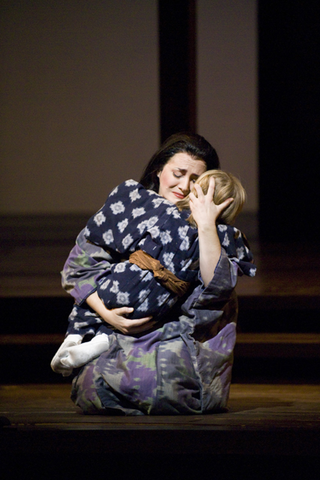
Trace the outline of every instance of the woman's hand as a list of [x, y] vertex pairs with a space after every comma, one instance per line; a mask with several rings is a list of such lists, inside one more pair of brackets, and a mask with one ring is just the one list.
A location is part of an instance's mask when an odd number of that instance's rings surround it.
[[[209, 181], [208, 191], [206, 195], [204, 194], [200, 185], [196, 184], [194, 185], [193, 190], [189, 195], [190, 201], [190, 209], [197, 224], [198, 229], [202, 229], [215, 227], [218, 218], [224, 209], [228, 207], [233, 201], [233, 198], [229, 198], [222, 203], [218, 205], [214, 204], [213, 198], [215, 187], [215, 180], [212, 176]], [[197, 194], [195, 196], [194, 190]]]
[[125, 315], [131, 313], [134, 309], [130, 307], [123, 307], [110, 310], [106, 308], [96, 291], [86, 299], [87, 304], [106, 322], [111, 325], [124, 334], [132, 335], [141, 333], [151, 329], [155, 325], [156, 321], [152, 321], [152, 317], [146, 317], [139, 319], [132, 320], [125, 317]]
[[139, 319], [127, 319], [124, 315], [131, 313], [134, 309], [130, 307], [123, 307], [110, 310], [106, 309], [108, 313], [108, 320], [104, 320], [106, 321], [124, 334], [128, 334], [128, 335], [141, 333], [152, 328], [155, 325], [156, 321], [152, 321], [152, 317], [146, 317]]
[[217, 205], [213, 202], [213, 198], [215, 185], [215, 180], [211, 176], [206, 196], [199, 185], [195, 184], [194, 187], [197, 197], [192, 191], [189, 195], [190, 201], [190, 209], [197, 224], [199, 237], [199, 248], [200, 254], [199, 259], [201, 276], [205, 286], [207, 286], [213, 277], [216, 266], [220, 258], [221, 252], [221, 244], [217, 233], [216, 222], [221, 212], [233, 201], [232, 197]]

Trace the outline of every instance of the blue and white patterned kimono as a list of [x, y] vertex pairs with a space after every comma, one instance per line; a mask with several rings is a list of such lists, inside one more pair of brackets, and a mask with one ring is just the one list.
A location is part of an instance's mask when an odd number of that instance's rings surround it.
[[[179, 211], [176, 206], [151, 190], [147, 190], [135, 180], [127, 180], [113, 190], [101, 209], [91, 217], [84, 231], [84, 237], [93, 244], [104, 248], [113, 258], [116, 256], [123, 261], [111, 262], [106, 269], [95, 278], [97, 293], [108, 309], [130, 306], [135, 309], [130, 318], [138, 318], [149, 316], [160, 318], [170, 310], [177, 301], [179, 297], [157, 281], [151, 271], [142, 269], [128, 260], [130, 253], [140, 249], [156, 259], [179, 279], [194, 284], [198, 280], [199, 270], [199, 255], [198, 232], [187, 220], [190, 211]], [[218, 231], [220, 241], [228, 256], [233, 259], [240, 273], [254, 276], [256, 267], [252, 263], [252, 255], [239, 230], [230, 226], [219, 224]], [[91, 333], [97, 317], [87, 309], [85, 313], [88, 321], [87, 325], [84, 317], [76, 326], [81, 330], [82, 334]], [[70, 270], [70, 262], [75, 252], [71, 252], [64, 269], [65, 277], [71, 277], [65, 272]], [[68, 333], [78, 333], [72, 314]], [[104, 331], [109, 334], [107, 327], [98, 320], [96, 324], [100, 332]]]
[[[158, 415], [199, 414], [216, 412], [227, 407], [233, 362], [233, 353], [236, 340], [236, 326], [238, 310], [235, 288], [239, 274], [254, 276], [256, 268], [251, 262], [252, 256], [241, 234], [237, 229], [219, 224], [217, 228], [222, 247], [221, 254], [212, 279], [207, 286], [202, 283], [200, 271], [190, 291], [176, 302], [151, 331], [136, 336], [124, 335], [117, 331], [109, 330], [110, 348], [97, 358], [85, 365], [73, 380], [72, 399], [85, 414], [111, 415], [115, 414], [132, 415]], [[87, 230], [83, 230], [79, 235], [62, 272], [63, 287], [75, 298], [76, 303], [70, 316], [68, 333], [78, 333], [83, 329], [98, 334], [103, 323], [99, 316], [84, 303], [85, 299], [105, 282], [106, 272], [126, 254], [106, 249], [86, 241]], [[156, 243], [160, 236], [153, 237], [146, 227], [148, 241]], [[142, 191], [137, 183], [129, 187], [135, 190]], [[152, 194], [150, 199], [158, 199], [158, 195]], [[185, 270], [193, 272], [189, 264]], [[174, 214], [165, 213], [172, 219]], [[175, 266], [176, 276], [180, 269]], [[169, 206], [162, 200], [165, 209]], [[137, 246], [141, 239], [136, 241]]]
[[156, 279], [151, 271], [142, 269], [128, 260], [129, 254], [137, 250], [142, 250], [158, 261], [178, 278], [186, 282], [193, 282], [197, 279], [199, 254], [197, 229], [191, 226], [186, 220], [190, 212], [184, 211], [180, 213], [176, 206], [151, 190], [147, 190], [140, 184], [133, 180], [127, 180], [114, 189], [103, 206], [88, 222], [85, 231], [85, 237], [91, 242], [108, 250], [119, 254], [125, 260], [112, 265], [99, 280], [97, 288], [98, 294], [108, 309], [130, 306], [135, 309], [130, 318], [139, 318], [150, 315], [158, 317], [167, 312], [179, 298], [176, 294], [168, 290]]

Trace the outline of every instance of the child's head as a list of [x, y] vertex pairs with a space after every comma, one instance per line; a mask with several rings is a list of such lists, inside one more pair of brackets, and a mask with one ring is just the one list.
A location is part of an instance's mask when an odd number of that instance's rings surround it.
[[[235, 200], [225, 209], [224, 209], [218, 219], [219, 223], [231, 224], [242, 209], [246, 199], [246, 193], [240, 181], [233, 175], [221, 170], [209, 170], [205, 172], [197, 179], [196, 184], [200, 185], [204, 193], [207, 194], [209, 183], [211, 177], [215, 177], [215, 187], [213, 199], [214, 203], [218, 205], [225, 201], [227, 199], [232, 197]], [[189, 209], [189, 196], [177, 204], [178, 208], [183, 209]], [[195, 224], [192, 214], [188, 217], [189, 222]]]

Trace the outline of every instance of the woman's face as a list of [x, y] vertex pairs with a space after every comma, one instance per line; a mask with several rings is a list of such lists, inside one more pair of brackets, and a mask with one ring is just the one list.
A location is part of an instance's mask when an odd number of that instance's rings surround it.
[[199, 176], [206, 171], [206, 163], [202, 160], [196, 160], [188, 154], [183, 151], [172, 156], [162, 169], [158, 174], [159, 180], [159, 191], [158, 193], [166, 199], [175, 204], [189, 194], [191, 188]]

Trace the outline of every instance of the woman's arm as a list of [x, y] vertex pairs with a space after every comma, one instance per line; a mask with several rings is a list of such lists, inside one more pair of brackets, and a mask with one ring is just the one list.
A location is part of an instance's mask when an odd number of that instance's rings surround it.
[[61, 278], [62, 286], [74, 299], [79, 306], [92, 293], [97, 289], [97, 282], [99, 278], [115, 261], [107, 251], [100, 247], [89, 243], [85, 237], [85, 228], [79, 234], [76, 240], [76, 244], [72, 249], [67, 259], [61, 272]]
[[111, 325], [124, 334], [137, 334], [149, 330], [154, 326], [156, 322], [152, 321], [152, 317], [145, 317], [137, 320], [127, 319], [124, 315], [131, 313], [134, 309], [130, 307], [124, 307], [110, 310], [106, 308], [96, 291], [86, 299], [87, 304], [106, 322]]
[[102, 319], [125, 334], [136, 334], [151, 329], [155, 323], [148, 317], [136, 320], [129, 320], [123, 316], [133, 310], [126, 307], [109, 311], [96, 293], [97, 280], [114, 261], [111, 256], [102, 248], [87, 242], [83, 230], [77, 238], [75, 247], [72, 249], [61, 273], [62, 277], [62, 285], [65, 290], [74, 297], [77, 304], [81, 304], [85, 301]]
[[199, 243], [199, 249], [200, 253], [199, 258], [201, 276], [205, 286], [207, 286], [213, 277], [217, 265], [221, 255], [221, 245], [217, 231], [216, 221], [220, 214], [233, 200], [231, 197], [219, 205], [216, 205], [213, 201], [213, 197], [215, 185], [215, 181], [213, 177], [210, 180], [208, 191], [205, 196], [200, 186], [196, 184], [194, 186], [197, 196], [193, 193], [189, 193], [190, 201], [190, 208], [198, 227]]

